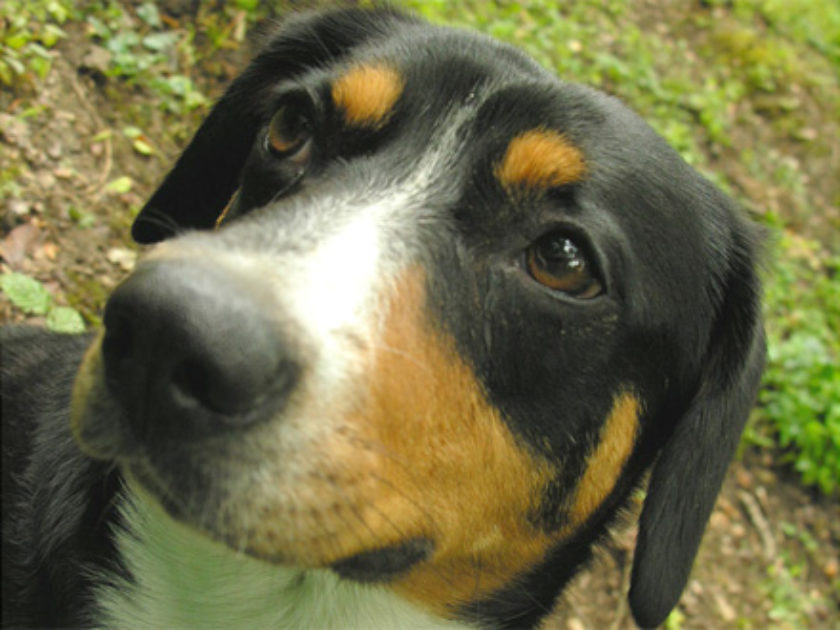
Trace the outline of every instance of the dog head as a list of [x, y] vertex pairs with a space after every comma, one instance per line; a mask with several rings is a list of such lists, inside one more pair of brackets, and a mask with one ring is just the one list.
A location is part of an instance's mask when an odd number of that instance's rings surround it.
[[514, 625], [533, 623], [544, 613], [646, 470], [654, 466], [641, 518], [629, 600], [641, 625], [657, 625], [675, 604], [686, 580], [705, 525], [758, 386], [764, 351], [755, 268], [756, 235], [725, 196], [683, 162], [647, 125], [610, 96], [558, 80], [516, 50], [482, 36], [432, 26], [396, 12], [345, 10], [302, 17], [285, 24], [222, 97], [132, 227], [137, 241], [158, 243], [109, 299], [102, 337], [89, 351], [76, 382], [73, 411], [75, 435], [89, 454], [115, 460], [177, 518], [233, 548], [269, 561], [303, 567], [330, 567], [348, 579], [378, 582], [446, 617], [502, 619]]

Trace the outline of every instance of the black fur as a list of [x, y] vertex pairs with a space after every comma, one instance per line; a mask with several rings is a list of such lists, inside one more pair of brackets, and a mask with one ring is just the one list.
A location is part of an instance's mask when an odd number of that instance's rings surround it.
[[2, 473], [3, 479], [2, 564], [3, 627], [63, 627], [88, 625], [86, 613], [89, 602], [89, 582], [87, 572], [98, 565], [119, 569], [108, 533], [113, 524], [112, 498], [117, 487], [117, 478], [110, 465], [84, 457], [71, 437], [69, 419], [70, 389], [82, 354], [91, 340], [91, 335], [69, 336], [26, 327], [5, 327], [0, 330], [0, 372], [2, 388]]
[[[396, 12], [351, 9], [290, 20], [226, 92], [134, 224], [132, 234], [141, 243], [156, 242], [189, 230], [211, 228], [236, 190], [228, 217], [233, 229], [218, 232], [219, 247], [231, 247], [244, 233], [255, 248], [270, 249], [269, 234], [287, 206], [298, 210], [320, 194], [353, 195], [356, 186], [388, 181], [415, 168], [413, 160], [444, 115], [502, 79], [510, 84], [489, 96], [465, 130], [459, 162], [436, 186], [427, 203], [436, 215], [424, 229], [422, 256], [428, 275], [429, 309], [437, 326], [451, 335], [492, 401], [524, 444], [557, 465], [559, 471], [533, 520], [549, 532], [567, 523], [570, 498], [617, 392], [630, 391], [642, 401], [641, 435], [616, 487], [589, 520], [537, 567], [488, 599], [466, 603], [458, 615], [496, 627], [533, 627], [544, 617], [647, 469], [654, 468], [641, 519], [630, 594], [632, 612], [641, 626], [657, 626], [679, 600], [708, 518], [757, 390], [764, 356], [757, 275], [758, 234], [726, 197], [681, 160], [647, 125], [612, 98], [580, 86], [559, 82], [522, 54], [482, 37], [436, 28]], [[99, 565], [120, 571], [110, 540], [119, 472], [83, 456], [71, 441], [68, 414], [73, 377], [90, 339], [13, 328], [3, 331], [3, 626], [81, 625], [89, 621], [90, 569]], [[333, 125], [325, 77], [332, 68], [361, 51], [399, 60], [406, 86], [387, 123], [375, 131], [345, 130]], [[535, 127], [557, 129], [585, 154], [590, 169], [584, 179], [541, 195], [509, 195], [492, 172], [512, 137]], [[606, 294], [589, 302], [556, 295], [516, 272], [519, 252], [548, 231], [558, 229], [578, 236], [598, 269]], [[304, 173], [285, 171], [264, 154], [261, 135], [280, 98], [291, 90], [304, 90], [320, 106], [316, 146]], [[381, 580], [428, 552], [426, 541], [393, 555], [373, 553], [374, 563], [357, 558], [342, 565], [348, 575]]]

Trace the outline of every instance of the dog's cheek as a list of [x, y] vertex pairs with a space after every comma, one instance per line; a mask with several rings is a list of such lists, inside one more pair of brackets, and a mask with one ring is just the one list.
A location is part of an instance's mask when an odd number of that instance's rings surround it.
[[490, 404], [472, 369], [456, 352], [454, 341], [429, 323], [425, 302], [425, 276], [415, 269], [401, 277], [384, 328], [380, 352], [375, 359], [369, 407], [357, 425], [381, 446], [385, 456], [378, 461], [387, 487], [398, 489], [376, 508], [387, 516], [395, 528], [403, 527], [435, 543], [435, 553], [392, 585], [399, 594], [444, 614], [451, 614], [460, 606], [500, 591], [543, 561], [551, 549], [574, 535], [610, 496], [632, 453], [637, 436], [641, 402], [635, 394], [625, 389], [612, 395], [613, 404], [585, 458], [585, 468], [563, 498], [563, 525], [549, 531], [538, 517], [549, 486], [558, 473], [558, 468], [514, 436], [498, 410]]
[[404, 529], [434, 542], [434, 555], [398, 580], [393, 587], [402, 595], [444, 613], [463, 602], [498, 589], [514, 576], [540, 560], [557, 539], [555, 534], [543, 532], [533, 518], [553, 470], [546, 460], [529, 452], [511, 433], [496, 408], [489, 404], [472, 370], [457, 353], [453, 342], [428, 323], [425, 306], [425, 275], [416, 268], [404, 274], [397, 282], [372, 370], [367, 407], [353, 423], [373, 443], [382, 445], [378, 473], [392, 492], [371, 499], [377, 511], [387, 515], [393, 529]]
[[99, 459], [112, 459], [119, 455], [127, 455], [134, 446], [123, 426], [122, 414], [107, 391], [105, 380], [101, 349], [104, 332], [103, 330], [87, 349], [77, 372], [72, 391], [70, 414], [70, 428], [74, 438], [79, 446], [87, 455]]

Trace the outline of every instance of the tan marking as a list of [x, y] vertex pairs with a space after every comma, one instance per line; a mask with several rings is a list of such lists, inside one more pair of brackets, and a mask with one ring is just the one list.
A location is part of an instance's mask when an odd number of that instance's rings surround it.
[[527, 452], [512, 435], [497, 410], [487, 400], [471, 369], [460, 357], [450, 339], [430, 329], [423, 316], [425, 305], [425, 280], [422, 272], [414, 271], [400, 281], [380, 346], [389, 350], [377, 354], [368, 408], [357, 423], [390, 456], [381, 460], [381, 474], [393, 491], [385, 501], [378, 500], [366, 519], [391, 531], [396, 528], [434, 540], [436, 547], [433, 557], [396, 582], [394, 587], [400, 594], [444, 613], [456, 604], [489, 594], [541, 559], [557, 539], [537, 529], [531, 521], [553, 471], [547, 462]]
[[296, 412], [277, 426], [277, 439], [262, 439], [263, 445], [281, 441], [286, 432], [314, 433], [311, 444], [294, 452], [273, 454], [275, 461], [298, 461], [291, 478], [285, 473], [273, 483], [279, 494], [265, 487], [245, 503], [238, 494], [233, 520], [249, 514], [261, 516], [233, 536], [258, 555], [304, 566], [323, 566], [360, 552], [395, 545], [414, 538], [425, 538], [435, 542], [432, 556], [389, 584], [400, 595], [446, 617], [461, 604], [490, 596], [542, 561], [550, 550], [574, 532], [614, 485], [632, 446], [638, 402], [630, 394], [618, 397], [573, 502], [575, 521], [549, 532], [534, 521], [550, 482], [556, 478], [557, 468], [516, 439], [497, 410], [488, 400], [472, 369], [459, 355], [451, 338], [431, 326], [425, 314], [425, 275], [418, 268], [397, 279], [379, 337], [361, 356], [363, 389], [355, 392], [353, 408], [339, 417], [313, 399], [302, 403], [308, 417], [330, 424], [330, 430], [315, 434], [312, 427], [298, 424]]
[[583, 153], [563, 135], [553, 130], [541, 129], [533, 129], [520, 134], [509, 143], [505, 155], [495, 170], [495, 176], [505, 188], [517, 188], [521, 187], [541, 189], [561, 186], [579, 181], [585, 176], [586, 168]]
[[[282, 556], [302, 566], [322, 566], [359, 552], [394, 545], [417, 537], [434, 541], [434, 555], [391, 584], [404, 597], [446, 615], [458, 604], [488, 595], [540, 561], [564, 533], [547, 533], [533, 522], [545, 490], [555, 471], [547, 461], [528, 452], [511, 433], [497, 409], [489, 403], [470, 367], [461, 359], [450, 338], [430, 328], [425, 316], [425, 276], [417, 269], [397, 280], [380, 338], [369, 349], [356, 407], [335, 423], [301, 458], [311, 472], [297, 472], [296, 487], [266, 506], [263, 516], [246, 535], [248, 548], [265, 557]], [[238, 504], [239, 514], [257, 512], [256, 506]], [[285, 421], [284, 431], [296, 431], [294, 417]]]
[[332, 98], [337, 107], [343, 110], [345, 119], [348, 125], [370, 127], [376, 128], [382, 126], [387, 120], [404, 87], [403, 79], [396, 70], [385, 65], [361, 65], [353, 68], [336, 80], [332, 86]]
[[587, 465], [576, 492], [570, 515], [570, 525], [574, 527], [582, 525], [591, 514], [600, 506], [614, 488], [632, 451], [639, 428], [640, 401], [635, 395], [626, 392], [615, 398], [611, 413], [601, 431], [598, 443], [588, 458]]

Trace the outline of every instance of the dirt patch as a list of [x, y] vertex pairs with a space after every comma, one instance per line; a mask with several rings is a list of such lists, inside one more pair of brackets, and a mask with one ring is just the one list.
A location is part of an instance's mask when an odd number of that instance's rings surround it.
[[[691, 577], [669, 628], [705, 630], [727, 628], [836, 629], [838, 619], [838, 596], [831, 594], [831, 582], [837, 578], [840, 534], [840, 515], [836, 504], [806, 492], [776, 469], [768, 453], [750, 452], [732, 466], [710, 521]], [[636, 527], [628, 526], [617, 530], [612, 543], [602, 549], [591, 571], [579, 576], [564, 598], [545, 630], [573, 630], [592, 629], [631, 630], [635, 627], [626, 602]]]
[[[97, 322], [107, 294], [133, 266], [138, 249], [127, 237], [132, 217], [171, 163], [198, 117], [184, 119], [173, 129], [170, 117], [156, 114], [153, 99], [143, 88], [105, 77], [97, 68], [97, 50], [79, 25], [70, 25], [50, 74], [41, 82], [13, 91], [0, 91], [0, 127], [3, 143], [0, 180], [6, 193], [0, 201], [2, 270], [21, 271], [44, 282], [59, 304], [68, 304], [80, 310], [91, 324]], [[836, 502], [807, 493], [776, 466], [770, 453], [749, 452], [733, 467], [711, 520], [692, 578], [669, 628], [800, 628], [829, 629], [838, 627], [838, 561], [840, 545], [840, 510]], [[551, 629], [634, 628], [625, 601], [635, 530], [630, 527], [617, 531], [613, 543], [603, 549], [592, 569], [579, 577], [546, 627]], [[836, 194], [837, 155], [831, 154], [816, 163], [812, 153], [773, 129], [756, 124], [761, 143], [782, 155], [791, 155], [801, 164], [815, 162], [812, 179], [833, 179], [818, 190], [814, 203], [826, 203]], [[715, 161], [757, 205], [785, 209], [784, 191], [768, 189], [751, 180], [734, 149], [715, 156]], [[234, 73], [235, 54], [215, 58], [201, 82], [207, 92], [218, 95], [220, 85]], [[136, 124], [138, 107], [144, 110], [143, 134], [160, 142], [148, 156], [138, 151], [125, 127]], [[808, 111], [812, 128], [836, 129], [838, 122], [817, 111]], [[0, 321], [21, 321], [25, 318], [0, 295]], [[822, 227], [807, 223], [816, 233], [823, 234]], [[691, 30], [683, 30], [679, 37], [692, 37]], [[748, 141], [736, 136], [734, 147]]]
[[[772, 79], [747, 81], [748, 92], [729, 103], [729, 143], [707, 143], [704, 148], [712, 170], [726, 175], [736, 194], [756, 215], [771, 213], [783, 218], [787, 227], [806, 237], [815, 239], [832, 251], [840, 248], [840, 159], [840, 119], [836, 114], [840, 103], [834, 69], [817, 51], [808, 46], [798, 47], [795, 52], [801, 57], [787, 58], [791, 50], [758, 14], [747, 27], [733, 15], [731, 3], [646, 0], [634, 0], [634, 22], [666, 40], [687, 42], [686, 50], [704, 63], [693, 63], [696, 85], [703, 85], [702, 67], [708, 63], [750, 76], [749, 65], [775, 71]], [[704, 25], [714, 21], [713, 30]]]

